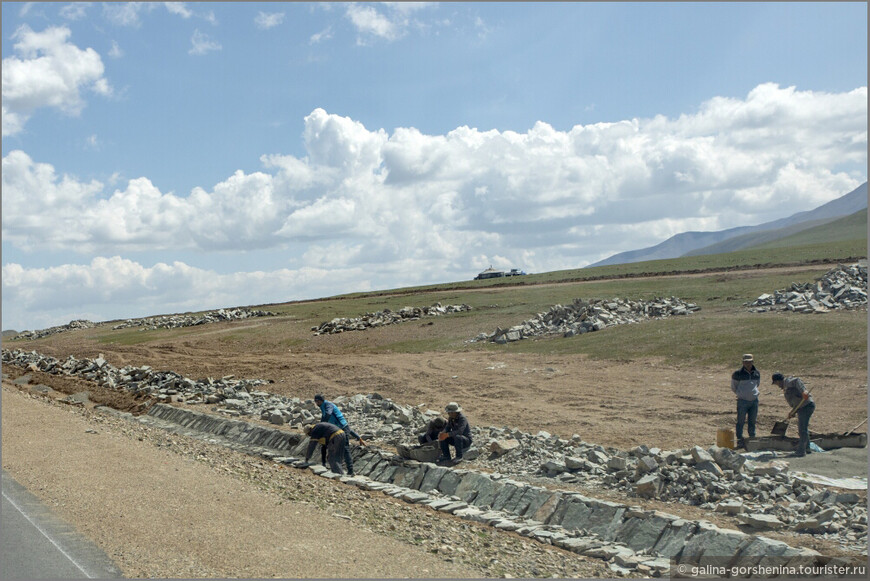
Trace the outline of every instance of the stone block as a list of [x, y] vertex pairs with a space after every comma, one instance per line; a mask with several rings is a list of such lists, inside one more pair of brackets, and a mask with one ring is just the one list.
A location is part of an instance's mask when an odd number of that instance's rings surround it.
[[444, 475], [450, 471], [447, 468], [435, 466], [436, 465], [428, 465], [427, 470], [419, 487], [420, 491], [427, 492], [433, 490], [440, 490], [438, 487], [441, 480]]
[[658, 462], [654, 457], [650, 456], [643, 456], [638, 460], [637, 464], [636, 471], [638, 475], [643, 475], [655, 470], [658, 468]]
[[419, 490], [426, 472], [426, 467], [423, 465], [419, 465], [410, 468], [399, 481], [393, 480], [398, 485], [412, 489]]
[[556, 511], [563, 499], [563, 495], [559, 492], [555, 492], [533, 513], [527, 513], [526, 516], [540, 522], [547, 523]]
[[738, 500], [727, 500], [729, 501], [722, 502], [717, 505], [715, 509], [716, 512], [723, 512], [730, 515], [736, 515], [741, 513], [744, 511], [744, 507], [742, 503]]
[[538, 495], [541, 489], [532, 486], [528, 486], [521, 489], [522, 494], [514, 494], [502, 510], [519, 515], [523, 515], [531, 503]]
[[614, 456], [609, 458], [607, 462], [607, 466], [609, 470], [616, 471], [625, 470], [627, 463], [625, 458], [618, 457]]
[[496, 457], [500, 457], [520, 447], [520, 442], [515, 439], [512, 438], [508, 439], [503, 439], [499, 440], [497, 439], [491, 440], [487, 446], [488, 450]]
[[450, 470], [446, 470], [445, 473], [439, 481], [437, 489], [444, 494], [450, 496], [455, 494], [455, 492], [461, 481], [460, 476], [454, 471]]
[[714, 462], [713, 456], [708, 452], [699, 446], [694, 446], [690, 451], [691, 454], [696, 464], [704, 462]]
[[501, 486], [493, 499], [491, 506], [494, 510], [503, 510], [509, 502], [511, 497], [519, 491], [521, 495], [522, 488], [515, 485], [509, 482], [501, 482]]
[[656, 474], [646, 474], [637, 481], [635, 485], [635, 491], [638, 496], [645, 498], [657, 498], [660, 492], [662, 484], [660, 477]]
[[755, 529], [762, 530], [777, 530], [783, 528], [783, 523], [773, 515], [760, 513], [754, 513], [752, 514], [741, 514], [737, 516], [738, 520]]
[[697, 524], [682, 519], [678, 519], [670, 522], [669, 526], [663, 531], [652, 550], [653, 553], [666, 558], [678, 557], [686, 545], [688, 539], [691, 538], [697, 529]]
[[605, 540], [613, 540], [617, 527], [621, 524], [622, 516], [626, 509], [624, 505], [606, 501], [594, 500], [590, 505], [592, 513], [588, 519], [586, 529], [598, 535]]
[[695, 464], [694, 469], [701, 471], [709, 472], [717, 477], [722, 477], [724, 474], [722, 470], [718, 464], [711, 460], [705, 460]]
[[587, 453], [588, 460], [595, 464], [601, 465], [606, 464], [609, 459], [608, 455], [598, 450], [592, 450]]
[[624, 520], [617, 531], [615, 539], [619, 542], [624, 544], [636, 552], [643, 551], [648, 551], [652, 549], [664, 531], [670, 524], [671, 520], [663, 518], [659, 516], [654, 516], [646, 518], [629, 518]]
[[583, 500], [576, 498], [570, 498], [566, 500], [564, 510], [560, 509], [561, 518], [559, 522], [553, 521], [553, 524], [559, 524], [567, 530], [579, 530], [586, 529], [593, 511]]
[[750, 540], [750, 536], [737, 530], [721, 529], [706, 521], [700, 521], [696, 533], [689, 538], [680, 557], [680, 562], [697, 562], [701, 565], [712, 564], [720, 566], [728, 566], [721, 561], [723, 557], [735, 557], [738, 553], [739, 549]]
[[495, 494], [494, 485], [493, 481], [487, 476], [483, 474], [475, 472], [468, 472], [462, 476], [461, 480], [453, 494], [459, 497], [464, 501], [480, 506], [490, 503]]

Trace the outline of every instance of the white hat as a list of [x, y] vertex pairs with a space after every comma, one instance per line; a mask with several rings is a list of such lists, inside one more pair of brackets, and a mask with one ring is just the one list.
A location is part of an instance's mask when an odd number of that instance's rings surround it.
[[450, 402], [445, 408], [446, 412], [450, 413], [451, 412], [462, 412], [462, 409], [457, 402]]

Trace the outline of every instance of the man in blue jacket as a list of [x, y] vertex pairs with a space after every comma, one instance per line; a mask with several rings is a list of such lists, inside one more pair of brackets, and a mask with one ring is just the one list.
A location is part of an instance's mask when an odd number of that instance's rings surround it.
[[[350, 428], [347, 421], [338, 407], [333, 403], [325, 399], [321, 393], [314, 396], [314, 404], [318, 405], [321, 411], [321, 422], [326, 422], [335, 425], [347, 434], [348, 436], [356, 438], [360, 445], [366, 446], [366, 444], [359, 435]], [[345, 446], [343, 450], [344, 459], [349, 475], [354, 475], [353, 464], [350, 452], [349, 446]], [[325, 455], [325, 447], [323, 453]]]
[[752, 354], [744, 354], [743, 359], [743, 366], [732, 374], [731, 381], [731, 388], [737, 399], [736, 439], [738, 447], [745, 447], [745, 442], [743, 438], [743, 427], [746, 422], [749, 437], [754, 438], [756, 434], [756, 421], [758, 410], [758, 398], [761, 375], [754, 365], [754, 358]]

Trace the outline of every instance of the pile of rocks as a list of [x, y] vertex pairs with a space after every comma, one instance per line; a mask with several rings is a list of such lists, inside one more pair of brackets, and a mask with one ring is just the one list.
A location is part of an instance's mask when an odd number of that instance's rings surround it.
[[616, 325], [636, 323], [644, 320], [686, 315], [701, 309], [696, 305], [675, 297], [670, 298], [658, 298], [652, 301], [633, 301], [625, 298], [583, 300], [578, 297], [568, 306], [558, 305], [552, 306], [548, 311], [509, 329], [498, 328], [491, 334], [482, 333], [471, 341], [489, 341], [502, 344], [528, 338], [550, 335], [560, 335], [567, 337], [599, 330]]
[[74, 320], [65, 325], [56, 326], [41, 330], [32, 331], [28, 330], [23, 331], [12, 337], [12, 340], [33, 340], [60, 333], [80, 329], [84, 329], [96, 327], [100, 323], [95, 323], [88, 320]]
[[[254, 317], [277, 316], [274, 312], [244, 308], [237, 308], [233, 309], [222, 309], [207, 312], [197, 315], [171, 315], [131, 319], [113, 326], [112, 330], [141, 327], [145, 330], [150, 330], [186, 327]], [[35, 331], [26, 330], [14, 336], [11, 340], [33, 340], [68, 331], [98, 327], [107, 323], [96, 323], [86, 320], [73, 320], [68, 324]]]
[[[544, 479], [591, 488], [607, 488], [642, 497], [684, 503], [740, 516], [750, 526], [760, 529], [783, 529], [831, 536], [846, 547], [867, 551], [867, 508], [854, 493], [830, 495], [810, 481], [789, 475], [785, 462], [754, 460], [725, 448], [694, 448], [669, 451], [641, 446], [625, 451], [584, 442], [578, 434], [567, 440], [543, 431], [532, 434], [508, 428], [472, 426], [473, 445], [464, 458], [485, 470], [523, 480]], [[31, 351], [3, 349], [2, 363], [57, 374], [78, 375], [108, 388], [149, 395], [163, 402], [214, 405], [213, 410], [231, 417], [257, 417], [276, 425], [288, 424], [298, 429], [320, 420], [320, 412], [312, 400], [283, 397], [260, 390], [265, 380], [236, 380], [232, 376], [194, 381], [171, 371], [156, 372], [148, 366], [115, 368], [101, 356], [93, 360], [70, 357], [63, 361]], [[376, 394], [331, 397], [342, 410], [354, 431], [382, 446], [416, 445], [416, 436], [438, 412], [421, 406], [403, 405]]]
[[370, 328], [417, 320], [426, 317], [440, 316], [446, 314], [468, 311], [473, 309], [467, 304], [442, 306], [439, 302], [433, 305], [428, 307], [404, 307], [396, 312], [388, 309], [351, 318], [336, 318], [311, 328], [315, 335], [340, 333], [348, 331], [360, 331]]
[[850, 265], [840, 265], [812, 283], [793, 283], [789, 289], [776, 290], [773, 294], [765, 293], [752, 302], [745, 305], [749, 307], [751, 312], [788, 311], [803, 313], [822, 313], [837, 309], [852, 309], [867, 306], [867, 265], [857, 263]]
[[149, 366], [128, 366], [118, 368], [107, 362], [101, 353], [96, 359], [69, 357], [62, 360], [33, 351], [2, 349], [2, 363], [57, 375], [75, 375], [94, 382], [107, 389], [127, 391], [135, 395], [148, 395], [159, 401], [187, 401], [191, 403], [222, 403], [229, 408], [244, 407], [245, 400], [259, 400], [272, 397], [269, 393], [257, 391], [257, 387], [271, 382], [259, 379], [236, 379], [232, 376], [226, 376], [216, 380], [212, 378], [193, 380], [171, 371], [155, 371]]
[[197, 315], [171, 315], [133, 319], [128, 319], [123, 323], [113, 326], [112, 330], [140, 327], [150, 330], [187, 327], [226, 321], [256, 317], [277, 316], [274, 312], [244, 308], [237, 308], [233, 309], [222, 309], [207, 312]]

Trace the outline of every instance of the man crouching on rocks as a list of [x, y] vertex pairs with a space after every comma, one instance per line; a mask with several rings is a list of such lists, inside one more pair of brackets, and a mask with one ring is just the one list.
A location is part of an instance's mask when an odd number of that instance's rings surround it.
[[[438, 437], [440, 443], [441, 455], [438, 459], [438, 463], [450, 463], [457, 464], [462, 461], [464, 451], [470, 447], [472, 442], [471, 432], [469, 424], [466, 418], [462, 413], [462, 408], [455, 402], [451, 402], [444, 408], [448, 415], [448, 419], [446, 425]], [[449, 445], [453, 445], [456, 451], [456, 455], [455, 460], [451, 460]]]

